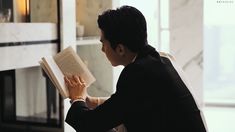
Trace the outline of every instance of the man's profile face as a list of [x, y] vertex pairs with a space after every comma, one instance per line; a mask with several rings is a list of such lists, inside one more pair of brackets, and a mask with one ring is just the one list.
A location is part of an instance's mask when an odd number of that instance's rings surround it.
[[103, 32], [104, 31], [101, 31], [100, 40], [100, 41], [102, 44], [102, 52], [104, 52], [107, 58], [110, 62], [112, 65], [113, 66], [117, 66], [121, 64], [117, 63], [120, 61], [118, 61], [120, 58], [116, 51], [114, 50], [113, 49], [111, 46], [110, 42], [106, 39], [105, 38]]

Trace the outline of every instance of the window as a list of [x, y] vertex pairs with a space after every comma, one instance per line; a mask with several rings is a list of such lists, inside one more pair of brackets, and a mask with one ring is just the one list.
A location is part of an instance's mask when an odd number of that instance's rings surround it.
[[233, 12], [235, 12], [235, 0], [213, 0], [209, 1], [204, 0], [204, 52], [203, 50], [204, 58], [204, 76], [203, 74], [204, 82], [204, 99], [205, 107], [204, 111], [208, 126], [209, 131], [214, 132], [220, 132], [222, 131], [231, 132], [235, 131], [235, 126], [233, 125], [235, 114], [235, 79], [235, 40], [234, 36], [235, 32], [235, 20]]
[[215, 1], [204, 1], [204, 100], [206, 104], [211, 105], [231, 105], [235, 106], [235, 80], [234, 82], [235, 76], [235, 58], [234, 60], [235, 52], [235, 40], [234, 36], [235, 32], [235, 19], [233, 13], [235, 10], [235, 3], [219, 3]]

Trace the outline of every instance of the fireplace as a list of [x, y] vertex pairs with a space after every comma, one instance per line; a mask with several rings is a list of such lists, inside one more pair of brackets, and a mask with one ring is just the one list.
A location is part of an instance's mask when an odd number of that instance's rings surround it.
[[1, 71], [0, 74], [0, 130], [16, 132], [21, 131], [34, 132], [38, 131], [43, 132], [52, 132], [54, 131], [59, 132], [63, 132], [63, 117], [62, 99], [59, 95], [55, 89], [53, 83], [47, 78], [49, 77], [44, 76], [40, 68], [38, 67], [32, 67], [30, 68], [19, 69], [13, 70]]

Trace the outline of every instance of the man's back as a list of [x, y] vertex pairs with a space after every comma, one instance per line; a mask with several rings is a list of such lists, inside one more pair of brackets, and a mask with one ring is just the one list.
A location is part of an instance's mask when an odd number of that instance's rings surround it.
[[141, 55], [137, 57], [136, 61], [125, 68], [120, 77], [117, 87], [118, 90], [125, 92], [125, 94], [130, 93], [126, 96], [122, 96], [128, 98], [126, 109], [124, 117], [124, 123], [127, 128], [128, 132], [144, 131], [153, 132], [151, 131], [171, 132], [169, 131], [192, 132], [206, 132], [205, 128], [201, 118], [200, 112], [190, 92], [186, 86], [183, 82], [171, 63], [170, 60], [164, 57], [160, 57], [156, 52], [153, 57], [151, 54]]

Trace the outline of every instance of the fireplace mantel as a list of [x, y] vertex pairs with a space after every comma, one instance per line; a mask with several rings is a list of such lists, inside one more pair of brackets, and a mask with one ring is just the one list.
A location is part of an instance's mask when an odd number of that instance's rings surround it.
[[37, 66], [39, 65], [38, 61], [44, 56], [56, 54], [58, 46], [58, 42], [57, 25], [54, 23], [0, 23], [0, 56], [1, 60], [0, 71], [22, 68]]

